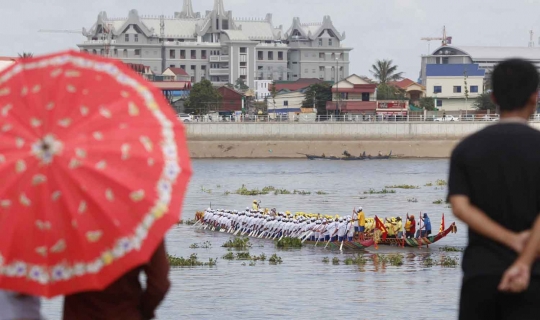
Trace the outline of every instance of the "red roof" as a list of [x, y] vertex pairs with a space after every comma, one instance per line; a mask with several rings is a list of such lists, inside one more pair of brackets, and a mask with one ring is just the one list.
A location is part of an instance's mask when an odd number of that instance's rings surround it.
[[191, 82], [187, 81], [161, 81], [159, 82], [151, 82], [154, 86], [161, 90], [175, 90], [179, 91], [181, 90], [190, 89], [191, 87]]
[[410, 79], [407, 78], [403, 79], [403, 80], [395, 82], [389, 82], [389, 84], [405, 90], [406, 89], [412, 85], [417, 85], [421, 87], [423, 86]]
[[125, 64], [133, 70], [140, 73], [144, 73], [146, 70], [146, 68], [150, 68], [149, 67], [142, 64], [137, 64], [127, 63]]
[[176, 67], [169, 67], [168, 69], [170, 70], [176, 75], [189, 76], [187, 72], [184, 69]]
[[332, 92], [337, 93], [335, 92], [348, 93], [374, 93], [378, 85], [374, 84], [355, 84], [353, 88], [345, 88], [341, 87], [332, 89]]
[[[285, 82], [279, 83], [279, 82], [275, 84], [276, 91], [287, 90], [293, 91], [297, 91], [308, 87], [313, 84], [325, 82], [321, 80], [314, 78], [301, 78], [293, 82]], [[269, 90], [272, 90], [272, 84], [269, 88]]]
[[[342, 112], [368, 111], [375, 111], [377, 108], [377, 101], [340, 101], [339, 104], [341, 108], [340, 108]], [[336, 101], [328, 101], [326, 107], [327, 110], [336, 110]]]

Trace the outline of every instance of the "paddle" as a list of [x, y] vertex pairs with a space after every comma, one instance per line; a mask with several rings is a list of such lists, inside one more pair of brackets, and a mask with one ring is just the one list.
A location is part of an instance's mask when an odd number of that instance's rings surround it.
[[309, 239], [310, 236], [314, 233], [313, 231], [309, 231], [308, 233], [301, 242], [303, 243], [308, 239]]

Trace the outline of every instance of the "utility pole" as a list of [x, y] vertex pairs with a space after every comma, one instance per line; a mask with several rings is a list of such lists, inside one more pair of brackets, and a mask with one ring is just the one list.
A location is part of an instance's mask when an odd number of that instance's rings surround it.
[[162, 47], [161, 51], [162, 55], [162, 70], [161, 72], [165, 71], [166, 67], [166, 63], [165, 40], [165, 20], [164, 15], [160, 15], [160, 36]]

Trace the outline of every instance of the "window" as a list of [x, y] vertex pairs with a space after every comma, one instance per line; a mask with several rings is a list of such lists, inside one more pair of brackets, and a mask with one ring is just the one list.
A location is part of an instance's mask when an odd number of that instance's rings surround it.
[[240, 62], [240, 67], [247, 67], [247, 62]]
[[325, 54], [323, 53], [319, 53], [319, 59], [324, 59], [325, 58]]
[[202, 67], [201, 65], [201, 70], [206, 71], [206, 67], [204, 64]]
[[442, 107], [443, 105], [443, 101], [439, 99], [437, 99], [436, 102], [436, 106], [438, 107]]
[[273, 60], [274, 58], [273, 52], [271, 51], [269, 51], [268, 54], [268, 60]]
[[133, 53], [137, 56], [140, 56], [141, 54], [141, 50], [139, 49], [135, 49], [135, 53]]
[[201, 53], [201, 59], [207, 59], [207, 52], [206, 50], [202, 50]]
[[461, 93], [461, 86], [454, 86], [453, 89], [453, 93]]
[[114, 56], [117, 57], [118, 55], [118, 49], [114, 49], [113, 52], [114, 52]]
[[245, 80], [246, 80], [246, 75], [242, 75], [241, 74], [240, 79]]
[[262, 51], [258, 51], [258, 60], [263, 60], [264, 58], [264, 52]]
[[312, 73], [316, 73], [316, 69], [312, 69]]
[[283, 101], [283, 106], [288, 106], [289, 104], [288, 105], [288, 100], [284, 100], [286, 101]]
[[191, 59], [197, 59], [196, 50], [191, 50]]
[[323, 46], [323, 40], [321, 39], [318, 40], [319, 46]]
[[263, 70], [263, 66], [258, 66], [258, 70], [262, 70], [261, 71]]
[[192, 65], [191, 68], [191, 70], [194, 70], [192, 71], [196, 70], [196, 66], [194, 65]]
[[324, 66], [320, 66], [319, 69], [320, 72], [324, 72], [325, 71], [325, 67]]
[[186, 69], [186, 66], [184, 65], [180, 65], [180, 68], [184, 70]]
[[135, 34], [134, 37], [134, 42], [138, 42], [139, 38], [138, 39], [138, 34]]
[[129, 42], [129, 34], [125, 34], [125, 42]]
[[278, 53], [278, 60], [283, 60], [284, 56], [283, 57], [283, 53], [284, 52], [280, 51]]
[[170, 54], [169, 55], [170, 59], [175, 59], [175, 50], [170, 50]]
[[123, 52], [123, 57], [126, 58], [128, 57], [127, 49], [124, 49]]
[[442, 86], [434, 86], [434, 88], [433, 92], [436, 93], [441, 93], [442, 91]]
[[297, 64], [297, 62], [292, 62], [292, 64]]
[[247, 48], [245, 47], [240, 47], [240, 53], [244, 54], [247, 53]]
[[472, 93], [476, 93], [480, 92], [478, 90], [478, 86], [471, 86], [470, 88], [470, 92]]
[[185, 50], [180, 50], [180, 59], [184, 59], [186, 58], [185, 54], [186, 54]]
[[442, 60], [442, 64], [449, 64], [449, 58], [447, 57], [443, 57]]
[[176, 65], [172, 64], [171, 63], [170, 68], [174, 68], [175, 66]]
[[370, 101], [370, 94], [368, 93], [362, 93], [362, 101]]
[[333, 39], [329, 39], [328, 42], [329, 46], [333, 46]]

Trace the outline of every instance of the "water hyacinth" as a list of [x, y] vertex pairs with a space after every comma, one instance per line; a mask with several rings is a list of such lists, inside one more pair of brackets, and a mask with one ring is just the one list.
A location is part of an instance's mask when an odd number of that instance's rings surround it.
[[189, 258], [178, 257], [168, 254], [167, 253], [167, 257], [169, 261], [170, 266], [173, 267], [182, 267], [205, 266], [215, 266], [217, 263], [217, 259], [214, 259], [210, 258], [208, 262], [202, 262], [198, 260], [197, 255], [198, 254], [191, 254]]
[[280, 248], [301, 248], [302, 246], [303, 245], [301, 240], [297, 238], [285, 237], [281, 239], [276, 241], [275, 242], [277, 247]]
[[277, 256], [277, 254], [274, 254], [268, 259], [270, 263], [275, 264], [281, 264], [283, 262], [281, 257]]
[[248, 237], [236, 237], [233, 239], [231, 239], [226, 242], [222, 245], [222, 247], [240, 249], [244, 249], [249, 248], [252, 246], [250, 242]]

